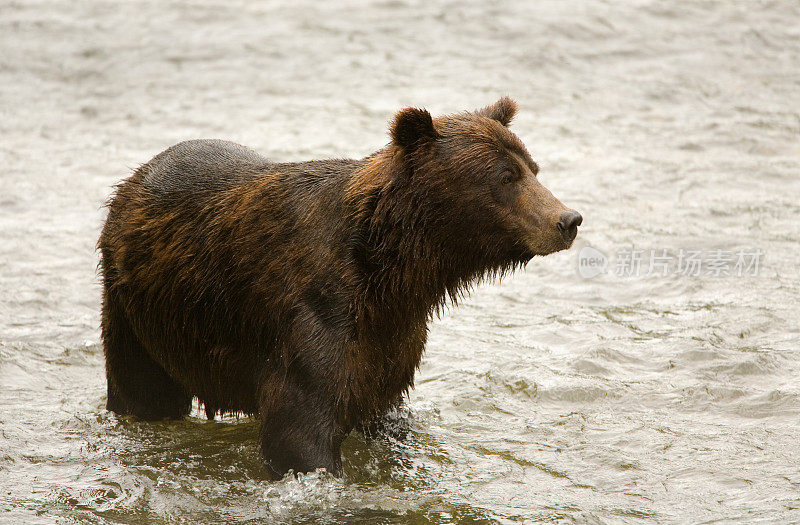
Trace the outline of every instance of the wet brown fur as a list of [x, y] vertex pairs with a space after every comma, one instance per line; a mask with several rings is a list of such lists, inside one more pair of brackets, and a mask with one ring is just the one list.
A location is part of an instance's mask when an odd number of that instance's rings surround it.
[[411, 108], [400, 111], [391, 126], [391, 144], [366, 159], [275, 164], [241, 146], [221, 141], [184, 141], [156, 156], [117, 187], [99, 243], [104, 290], [102, 322], [110, 410], [149, 419], [185, 417], [194, 396], [204, 403], [209, 417], [221, 411], [257, 414], [261, 419], [263, 456], [274, 475], [323, 467], [335, 473], [341, 472], [340, 443], [353, 427], [384, 414], [411, 386], [422, 355], [432, 314], [479, 278], [498, 275], [525, 263], [531, 258], [569, 247], [554, 228], [564, 206], [536, 181], [537, 166], [507, 126], [517, 107], [506, 97], [481, 111], [431, 119], [427, 111]]

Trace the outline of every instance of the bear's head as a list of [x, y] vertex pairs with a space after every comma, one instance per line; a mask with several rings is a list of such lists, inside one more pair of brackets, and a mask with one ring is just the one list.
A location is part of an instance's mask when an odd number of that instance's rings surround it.
[[492, 105], [476, 111], [433, 118], [425, 109], [407, 108], [397, 113], [390, 129], [392, 154], [402, 167], [395, 184], [406, 187], [425, 222], [431, 224], [442, 246], [461, 245], [457, 252], [462, 257], [481, 257], [476, 263], [485, 268], [501, 268], [526, 262], [536, 255], [544, 255], [569, 248], [576, 236], [582, 217], [577, 211], [567, 208], [536, 179], [539, 169], [522, 143], [507, 127], [518, 109], [511, 99], [504, 97]]

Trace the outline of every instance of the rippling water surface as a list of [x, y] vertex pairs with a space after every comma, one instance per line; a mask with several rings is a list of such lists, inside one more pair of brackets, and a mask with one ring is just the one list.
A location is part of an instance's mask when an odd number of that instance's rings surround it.
[[[345, 3], [0, 1], [0, 479], [0, 521], [11, 523], [265, 522], [269, 523], [800, 522], [800, 341], [798, 305], [800, 287], [800, 5], [796, 1], [732, 2], [421, 2]], [[344, 479], [317, 473], [270, 484], [257, 456], [257, 423], [247, 418], [208, 422], [197, 409], [186, 421], [152, 424], [116, 417], [105, 410], [105, 382], [99, 336], [99, 293], [94, 246], [104, 215], [101, 205], [115, 182], [173, 142], [211, 136], [244, 143], [277, 160], [366, 155], [385, 144], [387, 120], [402, 105], [423, 105], [439, 114], [487, 105], [504, 93], [516, 98], [522, 109], [513, 126], [542, 167], [541, 181], [585, 218], [575, 249], [539, 260], [498, 284], [485, 284], [431, 325], [430, 343], [409, 406], [414, 430], [408, 441], [368, 440], [355, 432], [344, 444]], [[702, 250], [705, 264], [714, 252], [763, 251], [758, 272], [718, 276], [647, 273], [650, 250]], [[578, 252], [589, 245], [607, 256], [607, 273], [586, 280], [578, 272]], [[643, 249], [640, 275], [621, 276], [623, 256]]]

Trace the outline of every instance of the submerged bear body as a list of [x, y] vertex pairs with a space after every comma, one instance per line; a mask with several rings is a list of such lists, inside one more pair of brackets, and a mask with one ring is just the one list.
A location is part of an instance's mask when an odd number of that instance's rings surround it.
[[323, 467], [335, 473], [341, 472], [340, 443], [351, 429], [384, 414], [411, 386], [424, 349], [430, 314], [475, 278], [513, 268], [533, 257], [569, 247], [580, 221], [535, 180], [537, 167], [507, 127], [515, 107], [505, 99], [479, 112], [433, 120], [424, 110], [408, 109], [398, 114], [392, 126], [392, 143], [364, 160], [332, 160], [276, 164], [244, 147], [224, 141], [207, 140], [183, 142], [156, 156], [117, 187], [99, 243], [104, 288], [102, 322], [110, 410], [147, 419], [178, 418], [188, 414], [193, 396], [199, 398], [211, 418], [218, 412], [241, 412], [260, 416], [262, 455], [274, 475]]

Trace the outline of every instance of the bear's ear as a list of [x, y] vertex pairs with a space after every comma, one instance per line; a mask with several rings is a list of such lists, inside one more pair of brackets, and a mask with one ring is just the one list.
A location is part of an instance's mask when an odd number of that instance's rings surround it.
[[394, 118], [390, 131], [392, 139], [395, 143], [404, 148], [408, 149], [412, 149], [426, 142], [435, 140], [439, 135], [434, 126], [431, 115], [427, 110], [416, 108], [405, 108], [397, 113]]
[[517, 104], [506, 95], [493, 104], [479, 110], [475, 113], [478, 115], [490, 118], [499, 122], [507, 127], [517, 112]]

